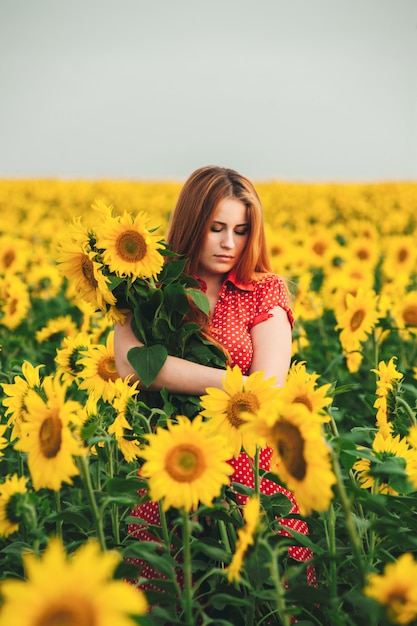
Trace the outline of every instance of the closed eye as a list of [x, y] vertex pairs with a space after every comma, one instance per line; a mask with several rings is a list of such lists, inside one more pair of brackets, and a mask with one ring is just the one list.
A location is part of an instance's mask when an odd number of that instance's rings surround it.
[[[234, 233], [239, 236], [243, 236], [248, 234], [249, 230], [249, 225], [239, 225], [239, 226], [235, 228]], [[219, 223], [212, 224], [212, 225], [210, 229], [212, 232], [219, 233], [223, 231], [226, 227], [227, 226]]]

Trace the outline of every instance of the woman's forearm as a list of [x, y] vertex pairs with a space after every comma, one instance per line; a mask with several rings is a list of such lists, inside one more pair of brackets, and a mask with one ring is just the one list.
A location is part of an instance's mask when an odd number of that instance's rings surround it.
[[[169, 355], [153, 383], [148, 388], [139, 382], [139, 388], [158, 391], [165, 387], [172, 393], [178, 393], [199, 396], [205, 393], [207, 387], [213, 387], [222, 388], [222, 381], [225, 371], [221, 369], [206, 366], [191, 362], [184, 359]], [[129, 349], [142, 345], [132, 331], [129, 317], [124, 324], [116, 324], [114, 341], [116, 368], [120, 377], [132, 376], [132, 382], [139, 379], [129, 360], [127, 356]]]

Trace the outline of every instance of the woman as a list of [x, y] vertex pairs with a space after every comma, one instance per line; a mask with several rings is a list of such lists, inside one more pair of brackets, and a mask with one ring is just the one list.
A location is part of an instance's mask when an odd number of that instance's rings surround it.
[[[257, 371], [263, 371], [265, 379], [274, 377], [277, 386], [283, 385], [291, 360], [291, 334], [293, 319], [285, 284], [281, 278], [271, 272], [265, 235], [261, 202], [253, 185], [248, 179], [232, 169], [214, 166], [208, 166], [196, 170], [183, 186], [171, 219], [167, 241], [173, 251], [188, 259], [184, 272], [197, 277], [210, 302], [210, 313], [205, 318], [198, 309], [192, 311], [191, 318], [200, 324], [204, 331], [227, 350], [232, 366], [238, 365], [245, 376]], [[206, 393], [208, 387], [222, 388], [223, 370], [197, 364], [169, 355], [150, 389], [160, 390], [165, 387], [169, 392], [200, 396]], [[119, 376], [136, 375], [127, 358], [127, 351], [140, 344], [132, 331], [129, 316], [125, 323], [115, 327], [115, 354]], [[231, 481], [253, 486], [254, 478], [250, 459], [244, 452], [229, 461], [234, 470]], [[265, 478], [261, 483], [261, 492], [268, 494], [282, 492], [293, 502], [292, 513], [299, 513], [292, 493]], [[158, 523], [157, 503], [147, 503], [137, 508], [135, 514], [151, 523]], [[312, 557], [311, 551], [303, 548], [291, 547], [288, 553], [295, 559], [305, 561]], [[308, 533], [306, 523], [297, 519], [285, 519], [280, 522], [299, 532]], [[272, 452], [268, 447], [260, 451], [259, 467], [268, 471]], [[150, 537], [143, 526], [131, 525], [129, 530], [143, 540]], [[146, 579], [152, 576], [152, 569], [145, 565], [140, 572]], [[310, 583], [315, 573], [310, 566], [307, 571]]]

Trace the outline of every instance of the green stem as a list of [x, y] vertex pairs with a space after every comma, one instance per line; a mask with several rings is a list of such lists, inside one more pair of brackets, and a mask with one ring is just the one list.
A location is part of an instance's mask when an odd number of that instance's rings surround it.
[[168, 527], [165, 512], [163, 508], [162, 501], [163, 500], [159, 500], [158, 504], [159, 508], [159, 516], [160, 518], [163, 537], [164, 542], [168, 549], [169, 549], [171, 543], [169, 535]]
[[[116, 545], [120, 545], [120, 524], [118, 512], [118, 507], [116, 503], [111, 504], [111, 512], [112, 528], [114, 540]], [[111, 480], [114, 476], [114, 462], [113, 447], [112, 442], [106, 441], [106, 448], [108, 460], [108, 474]]]
[[408, 403], [400, 396], [396, 396], [396, 400], [397, 404], [402, 406], [405, 409], [408, 416], [413, 426], [417, 426], [417, 421], [415, 413]]
[[328, 527], [329, 531], [328, 536], [328, 540], [329, 550], [331, 558], [330, 565], [330, 581], [331, 597], [336, 600], [337, 594], [337, 576], [336, 553], [336, 516], [334, 506], [331, 502], [329, 509], [329, 516]]
[[279, 571], [279, 549], [276, 549], [271, 552], [268, 543], [262, 542], [270, 552], [271, 556], [269, 567], [270, 567], [271, 576], [276, 592], [276, 600], [277, 612], [282, 626], [290, 626], [290, 620], [286, 609], [285, 594], [285, 590]]
[[186, 510], [182, 508], [183, 526], [183, 537], [184, 559], [184, 609], [187, 626], [193, 626], [192, 613], [192, 583], [191, 560], [191, 544], [190, 521]]
[[374, 327], [372, 337], [373, 341], [374, 353], [374, 368], [378, 370], [379, 358], [379, 342], [377, 336], [376, 330]]
[[346, 492], [342, 477], [338, 460], [334, 451], [332, 451], [331, 455], [334, 473], [336, 478], [336, 486], [340, 501], [344, 514], [346, 527], [352, 549], [353, 554], [361, 580], [360, 581], [361, 585], [363, 585], [365, 576], [363, 560], [362, 559], [362, 545], [357, 532], [353, 519], [350, 502]]
[[102, 519], [96, 502], [89, 469], [89, 466], [86, 455], [80, 455], [78, 459], [82, 478], [87, 489], [87, 493], [91, 507], [92, 512], [97, 534], [97, 538], [99, 542], [100, 546], [103, 551], [106, 551], [106, 546], [104, 533]]
[[254, 460], [254, 488], [255, 494], [259, 499], [260, 495], [260, 484], [259, 463], [259, 446], [256, 446], [256, 450]]
[[[61, 511], [61, 506], [60, 491], [55, 491], [54, 494], [55, 503], [56, 511], [58, 515]], [[62, 519], [56, 521], [56, 536], [62, 540], [62, 528], [63, 524]]]
[[[172, 552], [171, 551], [171, 540], [169, 534], [168, 526], [165, 512], [162, 504], [162, 500], [159, 500], [158, 504], [159, 508], [159, 516], [161, 524], [162, 533], [164, 544], [168, 553]], [[175, 570], [173, 570], [172, 581], [176, 588], [178, 596], [181, 594], [181, 591], [176, 578]]]
[[226, 551], [231, 555], [232, 551], [226, 526], [225, 522], [224, 521], [219, 519], [217, 523], [218, 523], [219, 532], [224, 546]]

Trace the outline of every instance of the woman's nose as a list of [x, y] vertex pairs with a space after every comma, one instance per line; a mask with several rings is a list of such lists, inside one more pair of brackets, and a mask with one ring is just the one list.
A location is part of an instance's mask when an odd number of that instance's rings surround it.
[[225, 231], [224, 236], [222, 240], [222, 246], [225, 248], [233, 248], [235, 244], [234, 241], [234, 235], [232, 231], [231, 232]]

